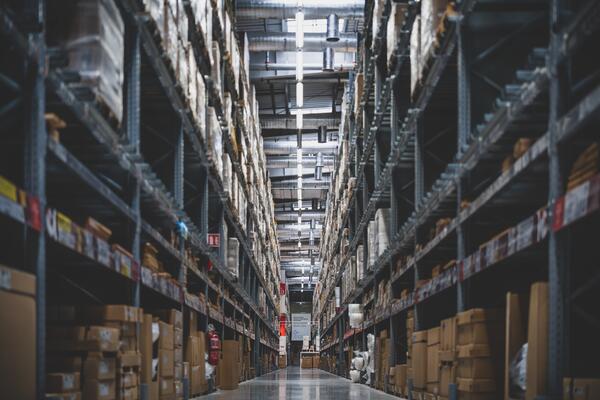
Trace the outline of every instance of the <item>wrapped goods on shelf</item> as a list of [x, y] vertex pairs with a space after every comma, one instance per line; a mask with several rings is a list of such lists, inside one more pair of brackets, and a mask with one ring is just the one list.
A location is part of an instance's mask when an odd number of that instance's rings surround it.
[[228, 153], [223, 152], [222, 157], [223, 171], [222, 175], [223, 179], [223, 187], [225, 192], [231, 200], [232, 182], [232, 164]]
[[387, 59], [388, 65], [391, 65], [392, 61], [393, 52], [396, 46], [400, 39], [400, 36], [405, 19], [408, 5], [404, 3], [397, 3], [393, 2], [392, 5], [390, 16], [387, 23]]
[[172, 13], [165, 9], [165, 13], [164, 17], [165, 23], [164, 27], [165, 29], [161, 36], [163, 49], [166, 51], [167, 57], [173, 68], [175, 71], [177, 69], [179, 53], [178, 43], [179, 41], [177, 27], [175, 18]]
[[176, 77], [184, 93], [187, 93], [189, 90], [187, 86], [189, 81], [189, 53], [192, 51], [189, 48], [189, 42], [179, 39], [177, 43], [178, 58], [177, 60]]
[[236, 279], [239, 275], [239, 249], [240, 245], [237, 238], [229, 238], [228, 243], [227, 260], [227, 264], [228, 270]]
[[410, 86], [411, 96], [415, 90], [421, 79], [421, 53], [420, 48], [421, 44], [420, 35], [420, 31], [421, 17], [416, 15], [412, 28], [410, 38], [410, 65], [411, 73]]
[[207, 133], [208, 149], [211, 156], [217, 169], [217, 171], [222, 172], [222, 167], [221, 165], [222, 161], [221, 157], [222, 151], [222, 132], [220, 124], [217, 115], [216, 110], [212, 107], [208, 107], [207, 120]]
[[197, 88], [196, 92], [197, 94], [196, 107], [197, 105], [196, 114], [196, 123], [198, 124], [200, 132], [200, 136], [205, 140], [207, 135], [206, 128], [206, 111], [207, 107], [206, 96], [206, 88], [204, 80], [202, 76], [198, 70], [196, 80]]
[[375, 220], [369, 222], [367, 230], [368, 234], [367, 233], [368, 243], [368, 260], [367, 269], [370, 270], [372, 269], [377, 259], [378, 246], [377, 245], [377, 223]]
[[375, 219], [377, 226], [377, 256], [380, 256], [389, 246], [389, 229], [390, 213], [390, 209], [378, 209], [375, 215]]
[[361, 281], [364, 275], [364, 249], [363, 245], [359, 245], [357, 246], [356, 255], [356, 270], [357, 282]]
[[421, 16], [420, 29], [421, 55], [422, 63], [426, 63], [432, 55], [437, 41], [437, 35], [438, 27], [447, 5], [447, 0], [423, 0], [421, 3]]
[[221, 88], [221, 52], [219, 47], [219, 43], [217, 41], [213, 41], [211, 47], [211, 77], [213, 86], [217, 89], [218, 94], [222, 97]]
[[124, 76], [124, 24], [118, 9], [112, 0], [81, 0], [75, 6], [75, 12], [70, 27], [67, 39], [64, 44], [68, 54], [68, 68], [76, 71], [80, 74], [82, 81], [92, 89], [97, 97], [110, 111], [120, 123], [123, 114], [122, 91]]
[[373, 12], [372, 27], [372, 41], [371, 48], [375, 44], [375, 40], [379, 33], [380, 29], [385, 29], [385, 27], [382, 27], [380, 23], [382, 18], [385, 5], [385, 0], [374, 0]]

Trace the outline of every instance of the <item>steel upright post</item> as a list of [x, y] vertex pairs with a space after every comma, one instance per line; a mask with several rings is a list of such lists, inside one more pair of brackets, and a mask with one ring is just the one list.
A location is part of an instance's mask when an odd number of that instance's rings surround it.
[[27, 231], [26, 245], [27, 251], [26, 264], [36, 274], [36, 397], [42, 399], [45, 395], [45, 357], [46, 349], [45, 345], [46, 305], [46, 264], [44, 222], [46, 199], [46, 169], [45, 164], [47, 140], [44, 117], [45, 111], [45, 59], [46, 55], [45, 40], [45, 0], [28, 0], [23, 7], [30, 21], [29, 44], [36, 48], [35, 57], [27, 59], [25, 80], [27, 109], [25, 125], [24, 184], [25, 190], [39, 199], [39, 214], [42, 221], [39, 232], [34, 233], [29, 237], [31, 231]]

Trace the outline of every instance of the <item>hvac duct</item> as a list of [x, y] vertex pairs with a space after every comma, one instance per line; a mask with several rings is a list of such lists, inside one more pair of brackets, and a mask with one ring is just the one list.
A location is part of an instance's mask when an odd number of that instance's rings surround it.
[[[266, 155], [286, 155], [295, 154], [297, 151], [297, 142], [283, 141], [278, 142], [272, 141], [264, 141], [264, 151]], [[323, 144], [312, 142], [314, 143], [303, 143], [302, 149], [304, 154], [318, 153], [319, 152], [331, 154], [336, 154], [337, 144], [338, 143], [334, 142]]]
[[318, 131], [318, 135], [317, 140], [318, 138], [318, 143], [326, 143], [327, 141], [327, 126], [319, 126]]
[[335, 14], [330, 14], [327, 18], [327, 29], [326, 40], [330, 42], [336, 42], [340, 40], [339, 33], [339, 23], [338, 16]]
[[[293, 156], [267, 156], [267, 168], [283, 168], [287, 169], [292, 168], [296, 168], [297, 164], [297, 157]], [[316, 162], [316, 156], [304, 155], [303, 153], [302, 163], [304, 167], [311, 168], [315, 166]], [[323, 166], [332, 166], [334, 162], [334, 156], [323, 156]]]
[[302, 130], [298, 130], [297, 135], [297, 149], [302, 149]]
[[[286, 117], [270, 117], [266, 116], [260, 118], [261, 125], [261, 129], [296, 130], [296, 116]], [[338, 129], [340, 122], [340, 118], [332, 118], [312, 117], [309, 115], [303, 117], [303, 130], [311, 130], [318, 129], [318, 127], [324, 125], [331, 129]]]
[[[241, 18], [264, 19], [287, 19], [294, 18], [298, 8], [298, 0], [238, 0], [236, 4], [236, 17]], [[339, 17], [347, 17], [364, 18], [364, 0], [346, 0], [342, 1], [336, 0], [303, 0], [302, 5], [302, 9], [305, 19], [323, 19], [331, 14], [335, 14]]]
[[[291, 70], [296, 70], [296, 64], [286, 63], [274, 63], [267, 62], [263, 63], [254, 63], [250, 64], [250, 70], [260, 71], [265, 70], [263, 71]], [[347, 71], [351, 70], [355, 67], [355, 63], [343, 63], [339, 64], [334, 64], [334, 71]], [[304, 64], [303, 67], [304, 71], [316, 70], [321, 71], [322, 69], [322, 64]]]
[[335, 50], [332, 48], [326, 48], [323, 52], [323, 71], [330, 72], [334, 71], [334, 66]]
[[[282, 51], [295, 52], [297, 49], [295, 34], [294, 32], [248, 32], [249, 51], [253, 52]], [[304, 52], [318, 52], [323, 51], [328, 48], [334, 48], [340, 52], [351, 53], [355, 52], [357, 48], [357, 38], [355, 33], [341, 33], [338, 42], [327, 41], [326, 33], [305, 33], [303, 49]]]
[[323, 162], [323, 156], [321, 152], [318, 152], [316, 157], [315, 174], [315, 179], [318, 181], [322, 180]]

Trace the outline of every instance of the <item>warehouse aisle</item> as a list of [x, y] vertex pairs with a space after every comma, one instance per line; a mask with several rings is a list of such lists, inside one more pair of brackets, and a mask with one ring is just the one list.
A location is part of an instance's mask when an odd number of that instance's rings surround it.
[[347, 380], [318, 369], [301, 369], [297, 367], [290, 367], [265, 375], [247, 382], [240, 384], [239, 389], [231, 391], [219, 391], [210, 395], [201, 397], [201, 399], [246, 400], [256, 399], [267, 400], [343, 400], [347, 399], [376, 400], [399, 399], [398, 397], [392, 396], [360, 384], [354, 384]]

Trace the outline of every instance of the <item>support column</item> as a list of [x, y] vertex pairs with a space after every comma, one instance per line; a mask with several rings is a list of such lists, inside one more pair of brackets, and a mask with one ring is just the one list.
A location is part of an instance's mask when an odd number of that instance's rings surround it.
[[[415, 210], [419, 211], [421, 202], [424, 195], [424, 145], [424, 133], [422, 117], [418, 117], [416, 122], [415, 133], [416, 138], [415, 145]], [[415, 331], [421, 330], [421, 326], [418, 311], [418, 306], [415, 304], [414, 309]], [[414, 286], [415, 288], [420, 278], [418, 263], [415, 263], [414, 268]], [[416, 247], [418, 243], [419, 237], [417, 228], [414, 240], [413, 253], [416, 253]]]
[[[458, 31], [458, 66], [457, 70], [458, 92], [458, 115], [457, 138], [457, 158], [460, 159], [468, 143], [468, 139], [471, 132], [471, 103], [470, 80], [470, 72], [467, 41], [467, 31], [465, 18], [459, 22]], [[459, 263], [465, 258], [466, 244], [466, 227], [461, 223], [456, 227], [457, 237], [457, 259]], [[461, 312], [465, 310], [467, 302], [466, 299], [466, 288], [464, 283], [460, 279], [457, 283], [457, 312]], [[463, 199], [464, 182], [459, 178], [457, 181], [457, 198], [456, 213], [459, 214], [461, 210], [461, 203]]]
[[[562, 395], [562, 381], [569, 364], [569, 332], [568, 305], [566, 301], [569, 297], [568, 273], [566, 260], [567, 246], [565, 234], [556, 232], [550, 229], [548, 246], [549, 266], [548, 276], [549, 284], [549, 329], [548, 394], [550, 399], [560, 399]], [[550, 19], [551, 39], [548, 64], [548, 70], [550, 74], [549, 100], [550, 104], [548, 125], [549, 129], [549, 221], [554, 218], [553, 212], [556, 199], [563, 195], [563, 159], [557, 141], [558, 127], [557, 122], [564, 108], [564, 90], [562, 90], [563, 68], [558, 62], [561, 39], [561, 15], [563, 4], [562, 0], [552, 0], [550, 7]]]
[[45, 44], [45, 2], [41, 0], [27, 0], [24, 5], [25, 15], [29, 20], [32, 29], [29, 33], [29, 43], [37, 48], [36, 59], [27, 59], [25, 71], [25, 93], [27, 113], [25, 119], [24, 187], [27, 192], [38, 198], [41, 223], [39, 232], [34, 232], [25, 227], [25, 237], [27, 252], [25, 262], [26, 267], [36, 274], [36, 398], [43, 398], [45, 394], [45, 360], [46, 348], [45, 344], [46, 324], [46, 264], [44, 222], [46, 199], [46, 168], [45, 164], [47, 141], [44, 116], [45, 110], [45, 93], [44, 74], [46, 49]]

